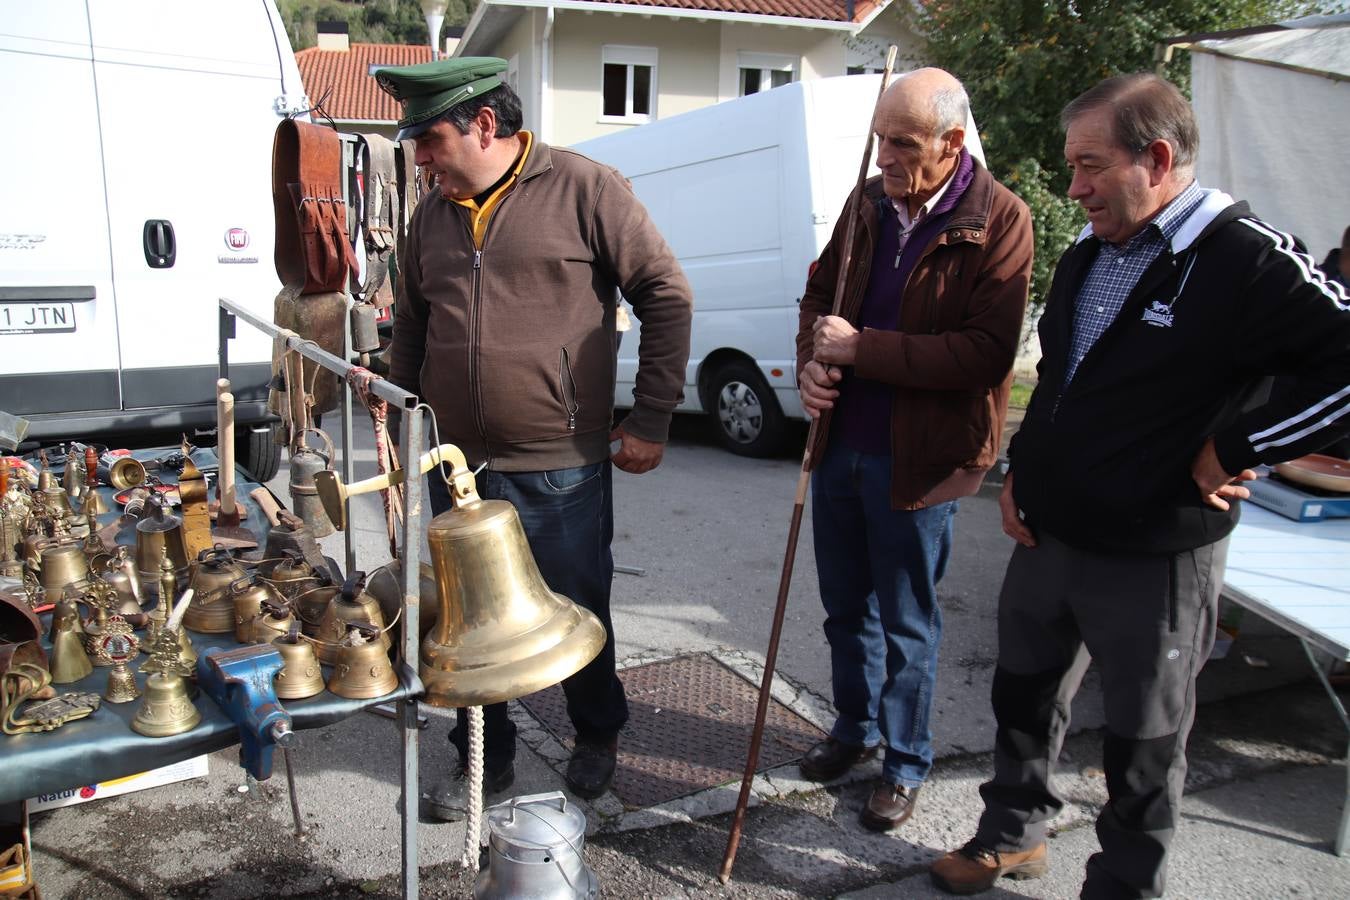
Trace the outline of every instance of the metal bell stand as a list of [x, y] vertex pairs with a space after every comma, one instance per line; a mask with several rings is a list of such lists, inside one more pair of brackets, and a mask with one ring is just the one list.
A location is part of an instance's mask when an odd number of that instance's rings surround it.
[[[421, 415], [413, 415], [419, 398], [380, 378], [370, 385], [375, 394], [402, 411], [398, 460], [406, 476], [404, 483], [406, 501], [399, 558], [403, 578], [401, 679], [415, 678], [419, 649], [420, 593], [420, 533], [422, 482], [415, 469], [424, 440]], [[408, 900], [417, 899], [419, 879], [417, 831], [418, 817], [418, 704], [416, 698], [398, 700], [397, 722], [402, 733], [401, 752], [402, 772], [400, 801], [402, 862], [402, 896]], [[298, 336], [286, 337], [284, 346], [336, 374], [341, 381], [342, 477], [345, 484], [353, 483], [351, 389], [345, 378], [355, 367]], [[228, 341], [235, 336], [236, 319], [241, 319], [275, 340], [282, 337], [282, 329], [262, 319], [227, 298], [219, 298], [219, 377], [228, 378]], [[356, 565], [353, 532], [350, 527], [345, 530], [345, 572], [353, 571]], [[345, 342], [350, 357], [350, 328]]]

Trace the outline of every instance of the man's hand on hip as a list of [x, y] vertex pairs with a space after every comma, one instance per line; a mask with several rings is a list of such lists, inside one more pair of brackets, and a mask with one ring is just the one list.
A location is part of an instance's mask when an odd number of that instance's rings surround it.
[[804, 367], [798, 380], [799, 394], [803, 407], [811, 418], [819, 418], [822, 411], [832, 408], [840, 392], [833, 387], [841, 378], [842, 374], [837, 368], [825, 366], [813, 359]]
[[822, 363], [837, 365], [854, 365], [859, 333], [846, 319], [833, 315], [823, 316], [816, 320], [813, 326], [813, 358]]
[[1244, 469], [1235, 476], [1229, 474], [1224, 470], [1217, 457], [1212, 435], [1197, 454], [1192, 464], [1191, 474], [1206, 504], [1224, 511], [1230, 509], [1229, 499], [1247, 499], [1251, 491], [1240, 483], [1258, 478], [1256, 472], [1251, 469]]
[[648, 441], [630, 434], [620, 426], [612, 431], [608, 437], [611, 442], [617, 440], [621, 441], [621, 447], [610, 457], [613, 464], [620, 469], [631, 474], [641, 474], [656, 468], [662, 460], [665, 443]]
[[999, 499], [999, 504], [1004, 532], [1020, 544], [1033, 549], [1036, 545], [1036, 540], [1033, 533], [1023, 520], [1019, 509], [1013, 496], [1013, 474], [1010, 470], [1005, 476], [1004, 484]]

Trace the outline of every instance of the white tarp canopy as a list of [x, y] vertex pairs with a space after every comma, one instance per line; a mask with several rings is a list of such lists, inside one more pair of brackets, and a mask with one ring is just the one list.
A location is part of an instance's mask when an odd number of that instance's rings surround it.
[[1254, 212], [1278, 228], [1299, 235], [1319, 262], [1337, 245], [1350, 220], [1350, 50], [1350, 14], [1290, 21], [1280, 30], [1227, 39], [1199, 40], [1191, 46], [1192, 98], [1202, 136], [1196, 176], [1202, 186], [1219, 188], [1249, 202]]

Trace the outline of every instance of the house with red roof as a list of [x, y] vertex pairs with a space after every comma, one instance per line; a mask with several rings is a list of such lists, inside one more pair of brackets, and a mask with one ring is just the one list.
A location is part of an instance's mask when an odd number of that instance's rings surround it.
[[[548, 143], [565, 145], [799, 80], [881, 71], [888, 44], [899, 46], [901, 71], [917, 66], [921, 44], [904, 18], [905, 4], [884, 0], [481, 0], [457, 45], [446, 51], [458, 56], [498, 56], [508, 60], [506, 79], [521, 95], [526, 126]], [[308, 96], [333, 119], [339, 130], [393, 134], [398, 105], [380, 91], [370, 73], [379, 66], [412, 64], [431, 60], [430, 46], [347, 44], [346, 35], [320, 34], [320, 46], [295, 53]]]
[[499, 56], [508, 60], [508, 78], [522, 98], [527, 126], [551, 143], [565, 145], [798, 80], [880, 71], [890, 42], [899, 45], [902, 70], [914, 67], [921, 43], [901, 14], [906, 5], [884, 0], [480, 0], [455, 53], [464, 56]]

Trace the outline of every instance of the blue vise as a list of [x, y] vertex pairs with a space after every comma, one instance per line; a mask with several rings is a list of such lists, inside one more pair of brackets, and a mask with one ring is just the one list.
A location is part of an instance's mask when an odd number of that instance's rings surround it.
[[240, 763], [257, 781], [267, 780], [272, 774], [273, 747], [288, 747], [294, 739], [291, 716], [280, 706], [274, 687], [274, 677], [283, 667], [282, 655], [272, 645], [260, 644], [225, 650], [214, 648], [205, 650], [197, 662], [198, 684], [238, 726], [241, 740]]

